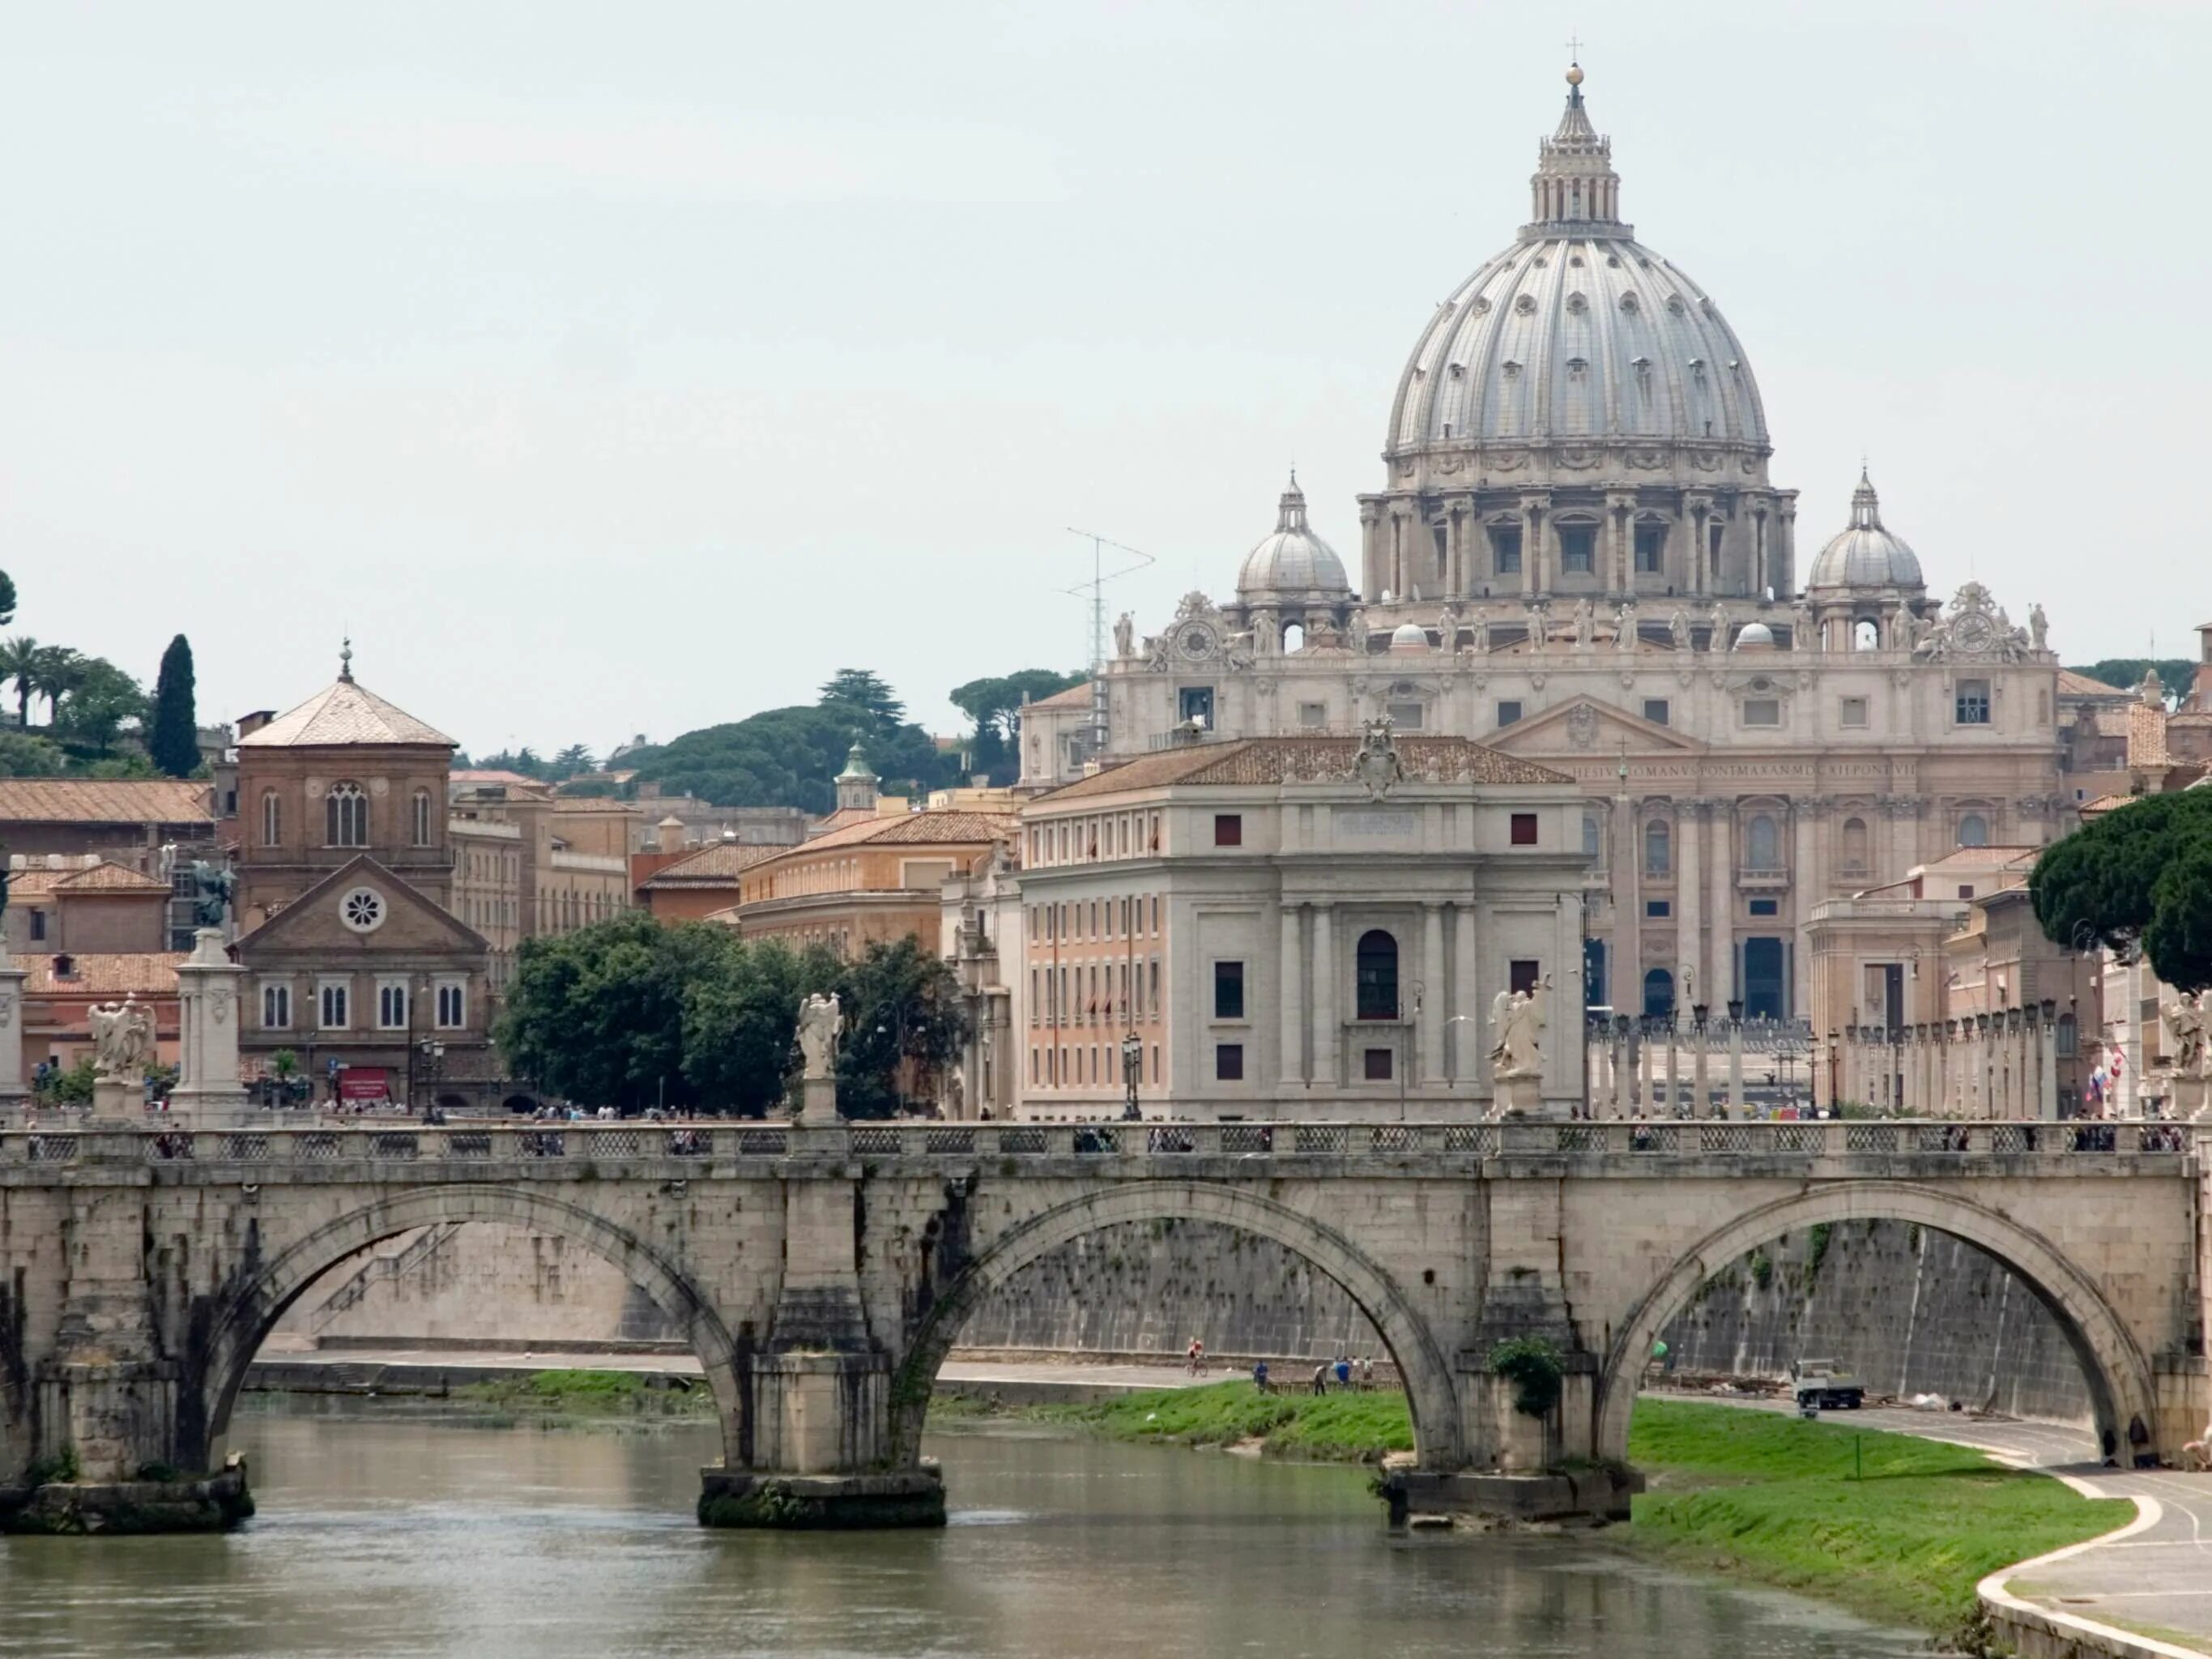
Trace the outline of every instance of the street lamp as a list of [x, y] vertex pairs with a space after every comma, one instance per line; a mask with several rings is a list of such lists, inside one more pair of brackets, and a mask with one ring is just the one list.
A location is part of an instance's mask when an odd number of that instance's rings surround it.
[[1124, 1036], [1120, 1045], [1126, 1094], [1122, 1116], [1125, 1121], [1138, 1121], [1142, 1119], [1138, 1097], [1143, 1044], [1133, 1029]]
[[428, 1121], [435, 1109], [437, 1085], [441, 1079], [445, 1046], [441, 1041], [425, 1036], [416, 1047], [422, 1060], [422, 1071], [427, 1098], [422, 1115]]

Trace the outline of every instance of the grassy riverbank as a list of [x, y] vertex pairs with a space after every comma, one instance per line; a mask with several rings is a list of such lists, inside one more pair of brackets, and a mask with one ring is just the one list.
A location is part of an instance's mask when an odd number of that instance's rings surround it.
[[1411, 1451], [1413, 1436], [1404, 1395], [1395, 1392], [1261, 1395], [1248, 1381], [1233, 1381], [1178, 1389], [1143, 1392], [1093, 1404], [1041, 1406], [1027, 1408], [1024, 1416], [1074, 1425], [1119, 1440], [1200, 1446], [1255, 1445], [1268, 1455], [1325, 1461], [1374, 1461], [1388, 1451]]
[[465, 1385], [453, 1390], [452, 1399], [495, 1413], [537, 1421], [713, 1418], [715, 1410], [710, 1391], [696, 1379], [687, 1387], [670, 1387], [664, 1381], [627, 1371], [578, 1370], [544, 1370], [524, 1377], [508, 1377]]
[[2008, 1469], [1968, 1449], [1903, 1435], [1855, 1431], [1841, 1422], [1806, 1422], [1780, 1414], [1684, 1401], [1644, 1400], [1638, 1404], [1631, 1431], [1630, 1461], [1650, 1478], [1651, 1490], [1637, 1498], [1626, 1542], [1642, 1551], [1827, 1598], [1869, 1617], [1952, 1633], [1973, 1616], [1975, 1583], [1993, 1570], [2118, 1528], [2133, 1516], [2129, 1502], [2086, 1499], [2050, 1477]]

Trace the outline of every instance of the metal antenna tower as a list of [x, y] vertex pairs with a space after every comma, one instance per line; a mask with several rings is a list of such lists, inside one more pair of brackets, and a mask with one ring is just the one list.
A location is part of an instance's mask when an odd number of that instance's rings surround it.
[[[1073, 596], [1089, 599], [1091, 612], [1090, 669], [1091, 690], [1091, 754], [1103, 753], [1108, 741], [1108, 708], [1104, 672], [1107, 658], [1107, 625], [1103, 585], [1158, 562], [1153, 556], [1093, 532], [1069, 526], [1066, 532], [1091, 542], [1094, 572], [1090, 580], [1063, 590]], [[1137, 561], [1110, 572], [1103, 569], [1103, 550], [1110, 548]]]

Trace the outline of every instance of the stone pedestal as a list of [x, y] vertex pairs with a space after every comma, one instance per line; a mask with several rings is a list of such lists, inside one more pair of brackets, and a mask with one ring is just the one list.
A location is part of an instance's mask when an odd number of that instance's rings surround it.
[[180, 1079], [171, 1097], [173, 1110], [188, 1114], [194, 1125], [237, 1124], [247, 1115], [250, 1103], [239, 1075], [239, 1028], [242, 1015], [243, 981], [248, 971], [228, 960], [220, 929], [203, 928], [197, 931], [194, 952], [177, 970], [179, 988]]
[[915, 1470], [857, 1475], [811, 1475], [758, 1474], [712, 1468], [702, 1470], [702, 1489], [697, 1512], [701, 1524], [712, 1527], [819, 1530], [942, 1527], [946, 1523], [942, 1475], [933, 1462]]
[[22, 1054], [23, 1000], [22, 988], [27, 971], [15, 965], [0, 942], [0, 1110], [21, 1105], [29, 1097], [29, 1089], [23, 1074]]
[[2172, 1103], [2172, 1115], [2178, 1120], [2186, 1121], [2204, 1121], [2212, 1111], [2212, 1079], [2177, 1075], [2172, 1079], [2168, 1097]]
[[799, 1120], [824, 1123], [834, 1123], [838, 1116], [835, 1078], [808, 1078], [802, 1079], [802, 1093]]
[[1534, 1074], [1500, 1077], [1494, 1083], [1493, 1115], [1502, 1117], [1540, 1117], [1547, 1115], [1542, 1097], [1542, 1079]]
[[135, 1127], [143, 1120], [145, 1097], [143, 1083], [102, 1075], [96, 1079], [90, 1114], [90, 1127]]

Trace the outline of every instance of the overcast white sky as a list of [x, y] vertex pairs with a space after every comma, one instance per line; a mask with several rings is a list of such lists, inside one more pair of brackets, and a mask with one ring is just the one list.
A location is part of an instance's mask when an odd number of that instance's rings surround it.
[[1536, 140], [1556, 121], [1571, 29], [1639, 234], [1709, 289], [1747, 345], [1776, 436], [1775, 480], [1800, 487], [1802, 557], [1841, 523], [1862, 448], [1871, 454], [1887, 515], [1945, 591], [1974, 571], [2018, 617], [2039, 598], [2069, 659], [2187, 648], [2212, 603], [2202, 477], [2212, 222], [2203, 185], [2212, 7], [2203, 3], [1417, 3], [676, 4], [56, 5], [14, 3], [0, 58], [0, 558], [22, 593], [15, 630], [114, 658], [145, 679], [179, 628], [194, 641], [204, 718], [294, 703], [326, 683], [349, 629], [363, 681], [477, 750], [656, 737], [798, 700], [840, 665], [875, 667], [939, 730], [956, 726], [944, 692], [969, 677], [1081, 659], [1083, 526], [1160, 556], [1113, 594], [1152, 628], [1193, 584], [1224, 597], [1295, 457], [1320, 529], [1352, 560], [1395, 375], [1433, 304], [1522, 222]]

